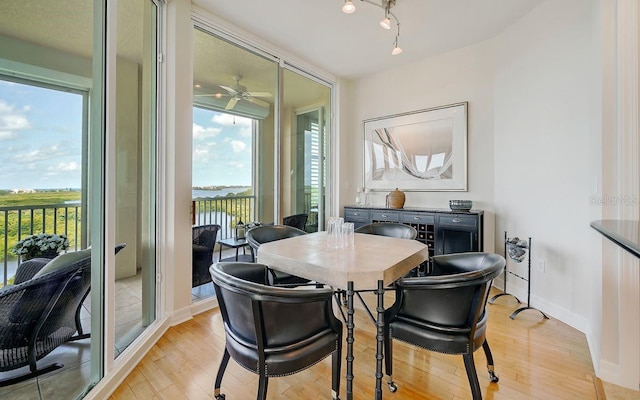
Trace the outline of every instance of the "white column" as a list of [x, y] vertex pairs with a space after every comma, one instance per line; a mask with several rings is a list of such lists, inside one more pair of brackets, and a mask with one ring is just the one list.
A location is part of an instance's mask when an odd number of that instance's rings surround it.
[[[614, 20], [615, 40], [614, 49], [610, 54], [614, 55], [614, 66], [609, 67], [615, 76], [609, 80], [614, 86], [603, 99], [605, 111], [602, 146], [603, 162], [603, 194], [610, 195], [618, 201], [603, 209], [603, 218], [611, 218], [638, 221], [639, 214], [640, 182], [638, 111], [638, 82], [639, 68], [638, 59], [639, 11], [637, 0], [615, 0], [615, 4], [605, 1], [606, 5], [614, 7], [615, 11], [611, 16]], [[638, 391], [640, 382], [640, 262], [636, 257], [616, 246], [607, 240], [603, 240], [602, 303], [602, 343], [598, 376], [603, 380]], [[615, 105], [608, 124], [606, 116], [607, 102], [614, 101]], [[605, 55], [605, 73], [607, 60]]]

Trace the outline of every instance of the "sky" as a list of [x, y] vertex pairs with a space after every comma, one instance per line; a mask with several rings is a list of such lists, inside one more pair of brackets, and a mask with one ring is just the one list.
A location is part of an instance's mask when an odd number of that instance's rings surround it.
[[[48, 189], [81, 188], [82, 115], [82, 95], [0, 80], [0, 189]], [[234, 185], [251, 186], [252, 142], [251, 119], [210, 111], [194, 107], [193, 120], [193, 186], [229, 186]]]
[[222, 185], [229, 186], [234, 185], [251, 186], [252, 176], [251, 166], [252, 162], [252, 119], [207, 110], [195, 107], [193, 114], [193, 186], [201, 186]]
[[81, 183], [81, 155], [82, 99], [81, 95], [0, 80], [0, 189], [22, 189], [79, 188]]

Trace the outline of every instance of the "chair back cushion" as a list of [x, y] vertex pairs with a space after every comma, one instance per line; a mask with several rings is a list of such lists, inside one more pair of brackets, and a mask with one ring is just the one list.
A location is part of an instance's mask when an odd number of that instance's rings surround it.
[[407, 239], [415, 239], [417, 235], [416, 229], [408, 225], [397, 223], [369, 223], [371, 224], [364, 225], [355, 229], [355, 233], [361, 233]]
[[87, 247], [87, 249], [61, 254], [56, 257], [49, 262], [39, 271], [32, 277], [35, 278], [60, 269], [67, 267], [72, 264], [83, 259], [91, 256], [91, 249]]

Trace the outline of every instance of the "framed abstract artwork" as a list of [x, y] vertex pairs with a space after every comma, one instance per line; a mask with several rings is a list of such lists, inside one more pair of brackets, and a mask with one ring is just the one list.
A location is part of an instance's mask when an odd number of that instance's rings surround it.
[[467, 191], [467, 102], [371, 119], [364, 120], [364, 178], [365, 190], [376, 191], [388, 191], [398, 188], [404, 191]]

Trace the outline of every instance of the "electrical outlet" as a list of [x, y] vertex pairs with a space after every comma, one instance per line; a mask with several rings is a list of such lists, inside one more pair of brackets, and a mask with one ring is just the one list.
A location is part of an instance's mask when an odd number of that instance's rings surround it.
[[536, 264], [538, 271], [543, 272], [545, 272], [545, 260], [543, 259], [537, 259], [536, 262]]

